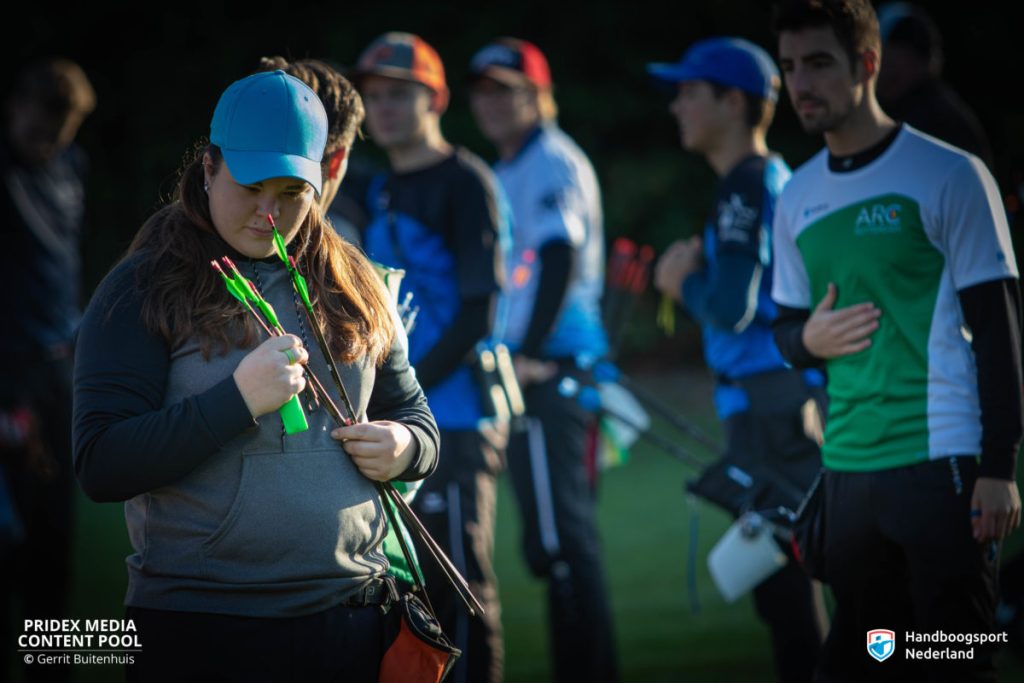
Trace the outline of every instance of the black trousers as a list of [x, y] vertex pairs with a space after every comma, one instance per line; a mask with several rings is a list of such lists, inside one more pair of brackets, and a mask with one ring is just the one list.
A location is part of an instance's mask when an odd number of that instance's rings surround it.
[[[973, 539], [970, 518], [970, 503], [978, 465], [974, 457], [959, 457], [875, 472], [859, 473], [829, 471], [826, 478], [826, 560], [830, 584], [837, 603], [819, 674], [822, 681], [947, 681], [961, 683], [996, 680], [993, 662], [994, 646], [974, 646], [973, 660], [912, 660], [905, 658], [906, 632], [959, 634], [992, 632], [995, 600], [995, 556]], [[873, 629], [888, 629], [896, 632], [896, 649], [889, 659], [878, 663], [866, 653], [866, 633]], [[964, 649], [964, 645], [924, 644], [915, 647]]]
[[497, 581], [493, 564], [494, 532], [496, 501], [496, 476], [501, 467], [500, 455], [475, 431], [441, 431], [441, 449], [437, 470], [423, 482], [412, 505], [417, 515], [433, 537], [447, 553], [485, 609], [486, 614], [470, 617], [467, 608], [421, 542], [414, 536], [417, 555], [424, 574], [428, 594], [445, 634], [463, 653], [446, 680], [452, 683], [488, 683], [502, 680], [504, 656], [503, 637]]
[[179, 612], [128, 607], [125, 617], [134, 621], [142, 652], [133, 654], [134, 661], [126, 666], [126, 680], [130, 683], [180, 683], [184, 681], [199, 683], [376, 683], [381, 660], [397, 629], [398, 611], [394, 606], [386, 613], [378, 606], [352, 607], [337, 606], [312, 615], [287, 618], [261, 618], [188, 612]]
[[566, 364], [561, 374], [546, 382], [528, 386], [524, 395], [530, 424], [526, 433], [513, 436], [509, 444], [508, 463], [522, 521], [522, 543], [527, 562], [533, 574], [547, 579], [550, 639], [556, 680], [563, 683], [574, 681], [615, 681], [619, 677], [614, 633], [595, 514], [595, 493], [588, 476], [584, 460], [587, 434], [593, 418], [572, 399], [561, 396], [557, 389], [561, 377], [568, 374], [584, 379], [575, 368]]
[[[774, 492], [758, 501], [761, 506], [783, 502], [793, 510], [803, 492], [802, 485], [808, 484], [820, 467], [820, 455], [817, 443], [809, 434], [805, 406], [811, 400], [821, 410], [825, 397], [822, 390], [808, 386], [799, 372], [781, 371], [748, 377], [739, 382], [749, 402], [749, 409], [725, 419], [728, 459], [742, 466], [773, 464], [778, 473]], [[754, 588], [753, 597], [757, 614], [770, 631], [777, 680], [781, 683], [810, 683], [813, 679], [825, 635], [820, 591], [791, 556], [786, 566]], [[796, 499], [786, 499], [789, 489]]]
[[[15, 648], [9, 646], [22, 631], [22, 619], [62, 618], [67, 616], [71, 573], [71, 554], [74, 522], [73, 513], [74, 474], [71, 460], [72, 360], [69, 356], [47, 360], [32, 360], [10, 369], [0, 381], [0, 402], [5, 410], [21, 405], [30, 407], [38, 422], [38, 433], [27, 448], [0, 451], [0, 466], [5, 468], [15, 510], [25, 530], [20, 544], [0, 554], [0, 644], [0, 672], [6, 672]], [[71, 666], [53, 665], [49, 666], [24, 666], [25, 681], [66, 681], [70, 679]], [[15, 596], [20, 596], [20, 612], [15, 615]]]

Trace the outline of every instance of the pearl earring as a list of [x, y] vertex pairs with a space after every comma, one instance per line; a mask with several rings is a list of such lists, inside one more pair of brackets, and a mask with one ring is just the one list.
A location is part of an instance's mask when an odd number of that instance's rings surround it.
[[207, 194], [209, 191], [209, 185], [208, 181], [204, 181], [204, 190]]

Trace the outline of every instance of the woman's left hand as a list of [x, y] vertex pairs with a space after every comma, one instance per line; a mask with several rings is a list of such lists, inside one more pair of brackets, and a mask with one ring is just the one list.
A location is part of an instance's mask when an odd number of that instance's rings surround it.
[[411, 464], [417, 448], [417, 443], [409, 429], [400, 423], [389, 421], [374, 421], [334, 429], [331, 433], [332, 438], [341, 441], [345, 450], [352, 458], [355, 465], [364, 476], [376, 481], [388, 481], [402, 474]]

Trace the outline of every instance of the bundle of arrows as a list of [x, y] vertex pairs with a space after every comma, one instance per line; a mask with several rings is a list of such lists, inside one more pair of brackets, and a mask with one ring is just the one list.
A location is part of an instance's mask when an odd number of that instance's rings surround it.
[[[266, 216], [272, 228], [276, 251], [290, 274], [294, 290], [302, 301], [308, 319], [345, 409], [344, 414], [311, 369], [304, 364], [303, 371], [317, 406], [323, 406], [338, 426], [348, 426], [360, 422], [347, 393], [311, 301], [307, 281], [299, 271], [295, 259], [287, 253], [285, 244], [271, 216]], [[472, 614], [484, 612], [482, 605], [472, 593], [465, 579], [426, 529], [403, 497], [390, 482], [374, 481], [390, 523], [395, 527], [399, 526], [392, 509], [393, 505], [411, 530], [417, 535]], [[220, 261], [212, 260], [210, 265], [220, 276], [228, 292], [241, 303], [268, 337], [286, 335], [272, 306], [261, 294], [253, 282], [244, 276], [230, 258], [223, 256]], [[298, 396], [294, 396], [279, 409], [287, 435], [303, 431], [308, 427]], [[403, 534], [399, 533], [398, 538], [408, 556]]]

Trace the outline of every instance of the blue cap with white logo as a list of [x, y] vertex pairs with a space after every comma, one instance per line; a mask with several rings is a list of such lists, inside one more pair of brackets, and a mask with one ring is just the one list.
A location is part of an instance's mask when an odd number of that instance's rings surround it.
[[688, 81], [704, 80], [739, 89], [761, 98], [776, 101], [781, 83], [778, 69], [769, 54], [760, 47], [746, 40], [738, 38], [717, 37], [704, 40], [694, 44], [682, 56], [678, 62], [649, 64], [647, 70], [652, 76], [660, 81], [673, 84]]
[[210, 142], [219, 147], [232, 176], [240, 183], [248, 184], [278, 177], [294, 177], [308, 182], [319, 195], [322, 183], [321, 163], [327, 140], [328, 123], [325, 108], [316, 93], [300, 80], [280, 70], [255, 74], [235, 82], [221, 95], [211, 122]]

